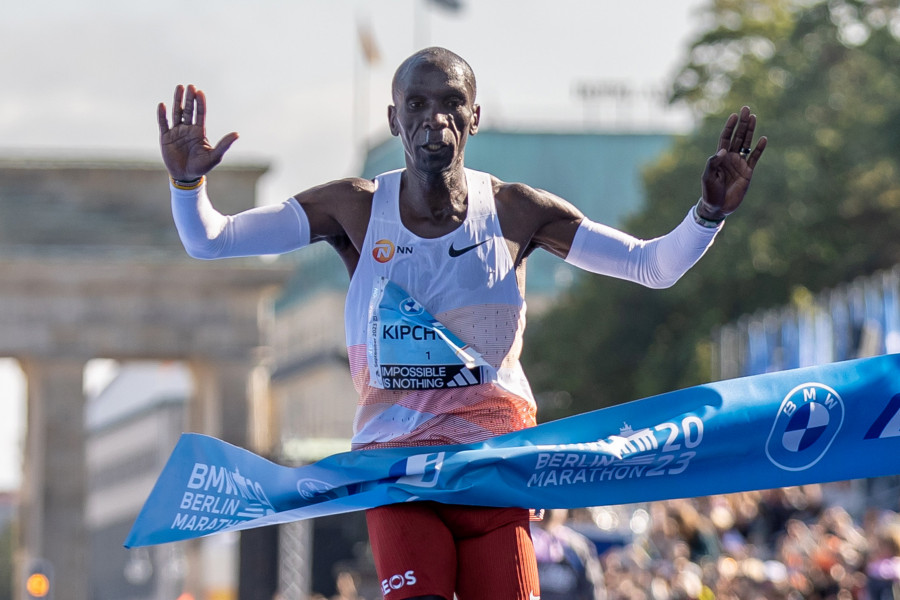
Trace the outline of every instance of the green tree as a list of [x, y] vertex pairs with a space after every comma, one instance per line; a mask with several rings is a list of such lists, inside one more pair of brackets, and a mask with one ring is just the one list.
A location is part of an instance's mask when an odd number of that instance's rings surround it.
[[900, 9], [897, 1], [714, 0], [707, 8], [708, 31], [699, 36], [676, 82], [673, 100], [686, 102], [698, 113], [698, 131], [680, 139], [645, 175], [647, 206], [624, 227], [640, 237], [653, 237], [679, 221], [699, 193], [699, 175], [727, 114], [747, 103], [759, 117], [757, 132], [770, 138], [743, 206], [728, 221], [709, 254], [673, 288], [661, 292], [590, 275], [583, 276], [554, 310], [533, 324], [525, 358], [540, 398], [560, 399], [555, 390], [569, 390], [571, 402], [548, 402], [542, 408], [542, 419], [589, 410], [710, 380], [710, 331], [757, 309], [787, 304], [798, 290], [818, 291], [900, 262], [900, 70]]

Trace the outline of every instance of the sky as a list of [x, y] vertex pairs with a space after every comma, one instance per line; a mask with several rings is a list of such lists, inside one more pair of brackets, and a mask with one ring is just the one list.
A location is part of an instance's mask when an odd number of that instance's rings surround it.
[[[207, 133], [213, 143], [232, 130], [242, 135], [225, 157], [225, 163], [253, 162], [270, 165], [257, 190], [258, 203], [271, 204], [319, 183], [360, 173], [365, 147], [387, 138], [386, 108], [390, 101], [390, 80], [397, 65], [417, 49], [429, 45], [445, 46], [468, 60], [477, 76], [483, 129], [545, 130], [687, 130], [691, 123], [685, 110], [664, 110], [643, 99], [648, 91], [665, 88], [685, 61], [690, 41], [704, 25], [699, 11], [708, 0], [465, 0], [459, 13], [429, 6], [425, 0], [160, 0], [142, 3], [114, 0], [37, 0], [5, 4], [0, 20], [0, 156], [36, 156], [159, 160], [156, 104], [161, 101], [170, 106], [175, 84], [192, 82], [207, 93]], [[22, 438], [23, 389], [14, 363], [0, 361], [0, 491], [18, 485]], [[634, 106], [595, 100], [587, 103], [573, 91], [584, 83], [622, 84], [640, 93]], [[359, 29], [369, 31], [378, 50], [379, 59], [367, 64], [359, 47]], [[164, 180], [160, 188], [160, 202], [169, 202]]]

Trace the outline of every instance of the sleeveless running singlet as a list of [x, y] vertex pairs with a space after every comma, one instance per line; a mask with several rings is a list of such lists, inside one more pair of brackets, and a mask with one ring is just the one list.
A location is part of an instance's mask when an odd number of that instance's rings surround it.
[[[519, 361], [525, 324], [525, 304], [519, 290], [512, 258], [500, 228], [489, 174], [466, 169], [468, 204], [466, 220], [454, 232], [432, 239], [419, 237], [402, 225], [399, 209], [399, 194], [402, 169], [377, 176], [372, 211], [358, 266], [351, 280], [345, 308], [345, 326], [351, 374], [359, 396], [352, 443], [355, 449], [382, 447], [471, 443], [536, 424], [536, 405]], [[385, 279], [401, 289], [420, 306], [469, 347], [475, 350], [488, 365], [481, 383], [432, 389], [380, 389], [370, 376], [366, 347], [373, 291], [384, 286]], [[402, 332], [398, 326], [384, 333], [392, 344], [414, 344], [423, 337], [411, 329]]]

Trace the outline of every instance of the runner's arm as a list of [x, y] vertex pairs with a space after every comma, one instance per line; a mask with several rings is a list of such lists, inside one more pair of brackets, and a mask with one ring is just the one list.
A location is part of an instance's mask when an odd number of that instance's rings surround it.
[[194, 187], [187, 189], [171, 181], [172, 208], [177, 230], [188, 253], [195, 258], [207, 259], [285, 253], [319, 241], [328, 241], [345, 259], [350, 257], [362, 244], [374, 187], [373, 181], [356, 178], [349, 178], [326, 183], [306, 190], [279, 204], [251, 209], [229, 216], [223, 215], [213, 207], [206, 191], [205, 177]]
[[569, 263], [588, 271], [631, 281], [653, 288], [666, 288], [672, 286], [700, 259], [712, 243], [721, 226], [711, 227], [700, 224], [696, 219], [696, 208], [692, 207], [689, 213], [676, 228], [664, 236], [648, 240], [643, 240], [586, 218], [579, 224], [565, 259]]
[[[283, 253], [303, 247], [313, 241], [326, 240], [331, 241], [346, 260], [344, 238], [353, 237], [343, 226], [359, 211], [356, 204], [343, 201], [355, 199], [345, 191], [353, 186], [328, 184], [311, 189], [278, 205], [256, 208], [231, 216], [222, 215], [211, 204], [206, 191], [206, 175], [220, 162], [228, 149], [238, 137], [235, 132], [225, 135], [214, 147], [206, 138], [206, 95], [192, 85], [185, 87], [180, 85], [175, 88], [171, 124], [164, 104], [158, 104], [157, 112], [162, 158], [171, 178], [171, 198], [174, 217], [179, 234], [186, 249], [191, 256], [204, 259]], [[365, 184], [356, 184], [356, 188], [366, 190]]]
[[651, 240], [643, 240], [591, 220], [569, 202], [551, 193], [521, 184], [505, 184], [495, 181], [496, 193], [504, 234], [511, 242], [511, 250], [520, 262], [534, 249], [542, 248], [574, 265], [591, 272], [627, 280], [654, 288], [664, 288], [673, 285], [703, 254], [712, 242], [721, 225], [705, 226], [696, 221], [695, 206], [680, 224], [668, 234]]
[[188, 254], [197, 259], [211, 259], [284, 253], [304, 247], [310, 243], [310, 224], [306, 213], [296, 199], [292, 198], [279, 204], [255, 208], [233, 215], [223, 215], [213, 207], [206, 190], [205, 177], [198, 187], [191, 189], [183, 189], [174, 184], [170, 183], [173, 216], [179, 236]]
[[563, 201], [544, 192], [544, 202], [557, 205], [557, 213], [543, 211], [550, 216], [535, 235], [535, 245], [542, 246], [574, 265], [592, 272], [634, 281], [653, 288], [664, 288], [672, 285], [701, 258], [713, 241], [722, 221], [741, 204], [748, 189], [754, 169], [766, 146], [767, 140], [763, 137], [752, 147], [757, 118], [746, 106], [727, 119], [720, 136], [716, 153], [709, 158], [701, 178], [701, 199], [679, 226], [665, 236], [649, 240], [641, 240], [585, 218], [576, 223], [571, 218], [578, 211]]

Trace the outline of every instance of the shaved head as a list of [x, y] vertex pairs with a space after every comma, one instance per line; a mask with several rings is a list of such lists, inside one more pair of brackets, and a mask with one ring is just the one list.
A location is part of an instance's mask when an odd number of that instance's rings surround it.
[[392, 94], [395, 98], [399, 83], [405, 77], [412, 67], [422, 64], [431, 64], [442, 68], [448, 72], [452, 70], [457, 71], [463, 78], [469, 88], [474, 100], [476, 93], [476, 82], [474, 73], [471, 67], [463, 58], [451, 51], [441, 47], [429, 47], [419, 51], [404, 60], [395, 72], [392, 82]]

